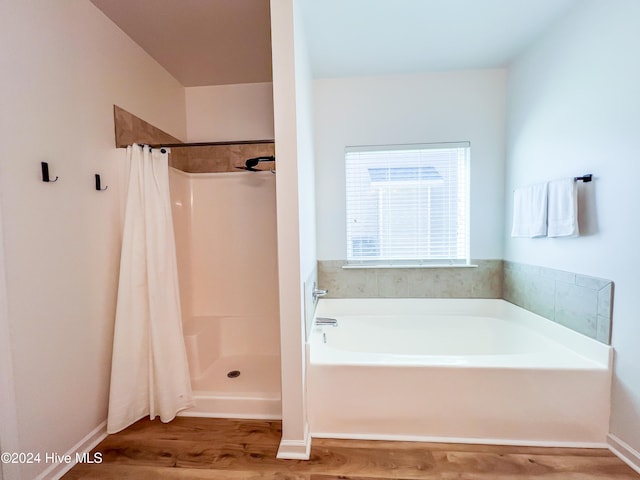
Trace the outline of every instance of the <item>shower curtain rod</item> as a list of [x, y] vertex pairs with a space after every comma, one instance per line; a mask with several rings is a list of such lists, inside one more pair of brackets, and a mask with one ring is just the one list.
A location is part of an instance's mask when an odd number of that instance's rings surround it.
[[208, 142], [179, 143], [172, 143], [150, 144], [146, 144], [152, 148], [159, 148], [163, 147], [168, 148], [181, 148], [192, 147], [215, 146], [241, 145], [248, 144], [257, 144], [274, 143], [274, 139], [266, 139], [262, 140], [252, 140], [230, 141]]

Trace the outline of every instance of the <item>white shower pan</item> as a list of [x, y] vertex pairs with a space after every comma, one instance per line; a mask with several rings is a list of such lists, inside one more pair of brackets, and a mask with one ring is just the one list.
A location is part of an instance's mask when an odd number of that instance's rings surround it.
[[196, 406], [180, 414], [189, 416], [267, 419], [281, 419], [280, 372], [280, 356], [259, 345], [260, 338], [252, 338], [251, 328], [254, 323], [268, 320], [260, 317], [225, 317], [202, 316], [191, 318], [185, 325], [185, 340]]

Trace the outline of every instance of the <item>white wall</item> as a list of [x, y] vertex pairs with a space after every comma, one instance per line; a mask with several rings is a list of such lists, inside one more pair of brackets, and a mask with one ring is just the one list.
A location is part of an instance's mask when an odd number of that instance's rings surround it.
[[[587, 0], [582, 2], [519, 59], [509, 71], [508, 94], [508, 142], [506, 188], [508, 192], [520, 185], [561, 177], [593, 173], [596, 179], [590, 184], [580, 185], [580, 202], [583, 237], [566, 239], [506, 239], [506, 259], [611, 279], [615, 284], [612, 340], [616, 355], [612, 403], [611, 432], [640, 452], [640, 311], [636, 303], [640, 288], [640, 251], [637, 247], [640, 230], [637, 211], [640, 200], [640, 158], [638, 147], [640, 124], [640, 55], [640, 3], [636, 0]], [[509, 194], [506, 215], [507, 234], [511, 223], [512, 200]]]
[[313, 118], [315, 105], [313, 99], [313, 84], [310, 61], [302, 16], [299, 4], [295, 3], [295, 18], [294, 22], [295, 36], [296, 100], [297, 146], [299, 215], [300, 255], [301, 259], [300, 274], [303, 281], [307, 279], [312, 270], [316, 269], [317, 259], [316, 226], [314, 130]]
[[[56, 452], [62, 454], [103, 423], [106, 417], [120, 242], [120, 211], [116, 164], [123, 152], [114, 149], [113, 103], [118, 105], [179, 138], [186, 137], [184, 88], [87, 0], [47, 1], [6, 0], [2, 2], [0, 38], [0, 85], [1, 123], [0, 186], [3, 218], [3, 244], [6, 263], [8, 315], [16, 395], [19, 450], [25, 452]], [[49, 161], [52, 175], [61, 177], [56, 183], [46, 184], [40, 181], [40, 161]], [[42, 463], [22, 466], [22, 478], [32, 478], [51, 465]], [[93, 174], [100, 173], [108, 191], [95, 192]]]
[[187, 141], [195, 142], [241, 140], [261, 140], [274, 138], [273, 114], [273, 87], [272, 82], [262, 83], [191, 87], [186, 87], [187, 129]]
[[311, 268], [315, 268], [315, 249], [313, 175], [313, 147], [311, 143], [311, 78], [306, 54], [300, 14], [296, 9], [292, 0], [272, 0], [271, 6], [275, 133], [277, 164], [277, 205], [282, 377], [282, 400], [283, 434], [278, 456], [282, 458], [308, 458], [310, 443], [306, 413], [305, 390], [304, 304], [304, 282]]
[[503, 188], [506, 72], [502, 70], [478, 70], [446, 73], [430, 73], [411, 75], [322, 79], [314, 81], [316, 178], [318, 256], [320, 260], [346, 259], [346, 234], [344, 148], [351, 145], [373, 145], [462, 141], [471, 141], [471, 258], [502, 258], [503, 205], [504, 193]]
[[[0, 452], [20, 452], [16, 414], [16, 403], [13, 373], [13, 364], [11, 344], [11, 336], [8, 313], [4, 248], [0, 245]], [[0, 480], [19, 478], [20, 464], [0, 463]], [[3, 232], [2, 210], [0, 207], [0, 239], [4, 237]]]

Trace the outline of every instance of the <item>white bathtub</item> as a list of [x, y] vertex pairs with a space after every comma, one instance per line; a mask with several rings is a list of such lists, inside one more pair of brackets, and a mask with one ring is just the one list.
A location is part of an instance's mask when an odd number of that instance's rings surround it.
[[311, 432], [314, 437], [434, 441], [561, 446], [603, 446], [608, 430], [612, 348], [502, 300], [460, 299], [321, 299], [316, 310], [316, 317], [336, 318], [339, 326], [314, 326], [309, 336], [308, 411]]

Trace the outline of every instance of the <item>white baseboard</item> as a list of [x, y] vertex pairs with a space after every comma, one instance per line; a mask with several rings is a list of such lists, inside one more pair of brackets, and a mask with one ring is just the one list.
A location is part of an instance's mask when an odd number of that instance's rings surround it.
[[530, 447], [551, 447], [574, 448], [608, 448], [608, 444], [604, 442], [555, 441], [494, 438], [460, 437], [425, 436], [407, 435], [369, 434], [333, 433], [321, 432], [312, 433], [313, 438], [322, 438], [366, 440], [401, 441], [414, 442], [468, 444], [493, 445], [519, 446]]
[[62, 456], [69, 455], [71, 459], [70, 463], [65, 462], [53, 464], [42, 473], [36, 477], [36, 480], [42, 480], [49, 479], [58, 480], [74, 466], [77, 462], [76, 453], [81, 454], [88, 452], [92, 449], [107, 437], [106, 427], [107, 423], [105, 420], [70, 449]]
[[304, 438], [299, 440], [281, 440], [277, 455], [277, 459], [307, 460], [310, 458], [311, 440], [312, 440], [307, 425], [305, 428]]
[[607, 437], [608, 447], [612, 452], [638, 473], [640, 473], [640, 453], [625, 442], [613, 434], [609, 434]]
[[278, 449], [277, 455], [277, 459], [308, 460], [310, 457], [310, 450], [311, 444], [310, 437], [307, 438], [309, 439], [296, 441], [292, 440], [282, 440]]

